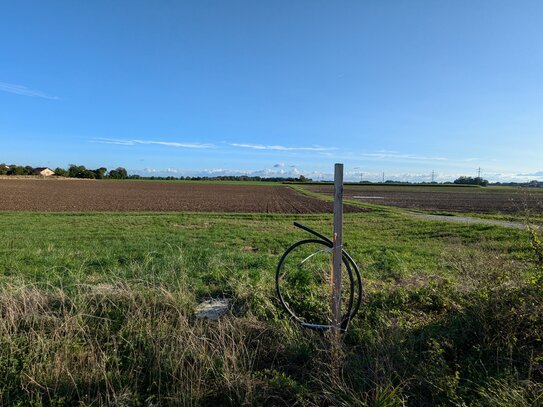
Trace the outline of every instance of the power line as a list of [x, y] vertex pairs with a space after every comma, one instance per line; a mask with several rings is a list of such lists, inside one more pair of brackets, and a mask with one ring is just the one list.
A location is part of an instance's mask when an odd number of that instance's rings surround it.
[[[360, 178], [360, 182], [362, 182], [363, 178], [363, 174], [365, 174], [361, 171], [359, 173]], [[357, 170], [362, 170], [362, 168], [360, 167], [356, 167], [353, 169]]]

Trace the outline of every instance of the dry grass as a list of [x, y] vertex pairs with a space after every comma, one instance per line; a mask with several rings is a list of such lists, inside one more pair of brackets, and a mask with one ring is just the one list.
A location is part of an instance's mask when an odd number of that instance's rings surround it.
[[[358, 253], [365, 274], [366, 294], [362, 310], [340, 344], [317, 332], [306, 331], [287, 320], [274, 299], [273, 265], [285, 241], [263, 240], [260, 228], [275, 227], [277, 220], [242, 220], [239, 228], [227, 217], [223, 229], [217, 228], [218, 220], [201, 217], [195, 224], [211, 223], [211, 228], [192, 230], [190, 237], [202, 232], [200, 243], [162, 250], [151, 244], [135, 245], [146, 238], [138, 232], [152, 230], [163, 240], [171, 240], [171, 224], [190, 223], [190, 219], [151, 218], [162, 221], [142, 229], [132, 216], [115, 223], [109, 217], [78, 217], [43, 217], [25, 229], [24, 221], [32, 215], [16, 215], [12, 224], [22, 231], [7, 242], [0, 291], [0, 405], [114, 406], [243, 405], [340, 405], [347, 406], [462, 405], [488, 406], [537, 405], [543, 398], [543, 288], [537, 278], [541, 273], [536, 250], [522, 231], [435, 226], [406, 219], [402, 233], [413, 232], [412, 239], [396, 239], [401, 222], [396, 218], [386, 241], [371, 244], [371, 237], [386, 233], [390, 219], [377, 224], [380, 230], [363, 240], [371, 250]], [[198, 301], [217, 295], [231, 299], [232, 313], [218, 321], [196, 321], [191, 317]], [[76, 224], [82, 232], [100, 229], [94, 241], [104, 245], [81, 246], [76, 240], [80, 233], [71, 232]], [[30, 244], [29, 235], [47, 227], [55, 240], [42, 244]], [[415, 251], [426, 235], [426, 247], [429, 251]], [[68, 254], [84, 261], [65, 263]], [[130, 227], [130, 234], [117, 237], [123, 227]], [[286, 227], [272, 232], [273, 237], [289, 231]], [[225, 249], [218, 249], [214, 243], [224, 243]], [[136, 232], [131, 245], [127, 238]], [[56, 233], [55, 226], [67, 226]]]
[[114, 285], [80, 286], [69, 294], [62, 289], [13, 284], [3, 286], [0, 292], [0, 307], [1, 373], [21, 382], [16, 387], [4, 380], [0, 389], [0, 404], [9, 405], [20, 399], [35, 403], [55, 404], [132, 405], [140, 403], [147, 405], [210, 405], [220, 401], [233, 405], [263, 403], [275, 400], [289, 405], [290, 391], [286, 389], [286, 399], [268, 383], [272, 379], [265, 373], [258, 374], [262, 365], [271, 366], [282, 359], [279, 331], [254, 319], [230, 316], [219, 321], [196, 321], [191, 318], [191, 297], [187, 292], [134, 286], [119, 283]]

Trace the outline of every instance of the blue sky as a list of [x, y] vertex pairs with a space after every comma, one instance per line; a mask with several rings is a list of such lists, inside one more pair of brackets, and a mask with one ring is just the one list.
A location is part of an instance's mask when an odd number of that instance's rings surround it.
[[1, 2], [0, 47], [0, 162], [56, 166], [78, 163], [93, 168], [122, 166], [140, 174], [182, 175], [213, 174], [306, 175], [316, 178], [329, 177], [335, 161], [346, 163], [347, 179], [380, 179], [383, 171], [387, 179], [428, 180], [433, 169], [443, 181], [459, 175], [475, 175], [479, 166], [490, 180], [518, 180], [543, 179], [543, 2], [539, 1], [300, 1], [23, 1]]

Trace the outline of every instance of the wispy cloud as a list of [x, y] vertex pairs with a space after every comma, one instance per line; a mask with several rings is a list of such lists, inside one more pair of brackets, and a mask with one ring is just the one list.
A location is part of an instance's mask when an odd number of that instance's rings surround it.
[[361, 156], [371, 158], [381, 159], [386, 160], [384, 159], [399, 160], [409, 160], [430, 161], [446, 161], [449, 159], [445, 157], [440, 157], [420, 156], [408, 154], [401, 154], [391, 153], [379, 152], [377, 153], [364, 153], [360, 154]]
[[58, 100], [60, 97], [52, 96], [48, 95], [43, 92], [35, 90], [30, 89], [25, 86], [21, 85], [2, 82], [0, 82], [0, 91], [16, 94], [24, 96], [35, 97], [47, 99], [52, 100]]
[[236, 147], [252, 149], [259, 150], [264, 150], [287, 151], [327, 151], [334, 150], [337, 148], [331, 147], [312, 146], [300, 147], [291, 147], [279, 145], [273, 145], [251, 144], [242, 144], [234, 143], [229, 145]]
[[380, 149], [382, 150], [378, 150], [377, 153], [390, 154], [400, 154], [400, 151], [392, 150]]
[[175, 168], [160, 169], [152, 168], [145, 168], [142, 170], [131, 170], [130, 173], [145, 175], [168, 176], [168, 175], [181, 176], [233, 176], [231, 175], [239, 176], [243, 175], [248, 176], [273, 177], [297, 177], [302, 174], [316, 177], [315, 174], [321, 175], [321, 173], [303, 171], [293, 166], [293, 168], [283, 168], [245, 169], [212, 168], [199, 170], [186, 170]]
[[529, 173], [525, 173], [515, 174], [518, 176], [524, 177], [528, 176], [532, 176], [539, 177], [543, 176], [543, 171], [538, 171], [536, 172]]
[[91, 140], [91, 142], [109, 144], [122, 145], [126, 146], [143, 145], [158, 145], [176, 148], [199, 149], [210, 149], [216, 147], [212, 144], [185, 142], [156, 141], [152, 140], [128, 139], [118, 139], [100, 138], [96, 138]]

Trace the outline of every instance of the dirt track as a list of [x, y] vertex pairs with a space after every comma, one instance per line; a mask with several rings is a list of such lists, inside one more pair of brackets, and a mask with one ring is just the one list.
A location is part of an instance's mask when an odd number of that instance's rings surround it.
[[[245, 212], [268, 213], [331, 213], [333, 204], [303, 195], [285, 186], [260, 186], [225, 184], [199, 184], [172, 182], [86, 180], [56, 181], [44, 179], [23, 180], [19, 179], [0, 179], [0, 211], [36, 211], [55, 212], [72, 211], [76, 212], [97, 211], [177, 211], [200, 212]], [[345, 212], [362, 211], [362, 208], [346, 206]]]

